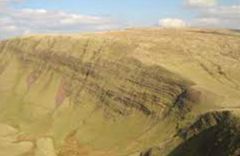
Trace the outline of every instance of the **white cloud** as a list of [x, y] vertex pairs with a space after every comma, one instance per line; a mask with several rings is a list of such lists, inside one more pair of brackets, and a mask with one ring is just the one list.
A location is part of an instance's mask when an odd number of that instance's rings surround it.
[[[22, 9], [16, 9], [10, 4], [23, 1], [25, 0], [0, 0], [0, 38], [4, 38], [19, 35], [32, 33], [67, 32], [93, 31], [106, 30], [123, 27], [125, 24], [117, 22], [109, 18], [98, 16], [94, 16], [84, 15], [77, 13], [63, 11], [59, 10], [35, 9], [28, 8]], [[163, 27], [180, 28], [188, 26], [210, 27], [219, 28], [229, 28], [240, 29], [240, 5], [225, 6], [218, 4], [218, 0], [183, 0], [188, 7], [190, 12], [190, 14], [195, 11], [196, 16], [192, 20], [187, 22], [181, 19], [177, 18], [164, 18], [159, 20], [159, 25]]]
[[212, 17], [206, 18], [208, 17], [201, 17], [203, 18], [199, 18], [193, 19], [191, 25], [193, 26], [207, 28], [224, 28], [224, 25], [223, 24], [220, 26], [221, 21], [217, 18]]
[[60, 20], [61, 25], [62, 24], [71, 25], [78, 24], [82, 23], [82, 24], [86, 23], [91, 24], [98, 24], [111, 22], [107, 19], [102, 18], [95, 16], [86, 16], [75, 14], [70, 14], [62, 13], [62, 15], [64, 18]]
[[0, 0], [0, 6], [4, 6], [12, 0]]
[[24, 9], [20, 10], [14, 10], [16, 11], [8, 14], [14, 19], [19, 21], [17, 22], [24, 22], [22, 23], [29, 22], [26, 20], [31, 20], [31, 22], [33, 25], [36, 21], [36, 23], [42, 25], [40, 26], [46, 25], [50, 26], [50, 27], [56, 24], [60, 26], [63, 25], [68, 25], [87, 24], [106, 24], [111, 22], [111, 20], [103, 17], [93, 16], [89, 16], [78, 14], [61, 11], [54, 11], [42, 9]]
[[188, 0], [189, 4], [189, 5], [194, 6], [206, 6], [204, 7], [200, 7], [193, 9], [192, 8], [189, 10], [191, 14], [191, 12], [195, 11], [196, 16], [191, 20], [187, 20], [189, 21], [187, 23], [180, 19], [174, 19], [169, 18], [165, 19], [161, 19], [159, 22], [159, 25], [165, 27], [177, 27], [192, 26], [196, 27], [213, 28], [223, 28], [236, 29], [240, 29], [240, 5], [214, 5], [218, 3], [215, 1], [192, 0]]
[[159, 25], [165, 28], [182, 28], [187, 26], [187, 24], [184, 20], [175, 18], [167, 18], [159, 20]]
[[223, 18], [231, 18], [240, 19], [240, 5], [234, 5], [230, 6], [218, 6], [210, 8], [203, 10], [203, 13], [201, 13], [205, 16], [211, 16]]
[[217, 4], [217, 0], [185, 0], [186, 5], [192, 7], [208, 7], [215, 6]]
[[17, 27], [14, 25], [10, 25], [8, 26], [4, 26], [0, 29], [4, 29], [3, 30], [8, 32], [12, 32], [17, 30]]
[[212, 25], [216, 25], [220, 23], [219, 19], [217, 18], [213, 18], [209, 17], [211, 18], [199, 18], [195, 20], [199, 25], [207, 25], [205, 26], [209, 25], [208, 26]]
[[6, 6], [10, 3], [14, 3], [22, 1], [23, 0], [0, 0], [0, 9], [2, 9], [6, 7], [8, 7]]
[[118, 27], [118, 25], [112, 20], [108, 18], [96, 16], [90, 16], [69, 12], [61, 11], [57, 11], [42, 9], [32, 9], [28, 8], [22, 9], [13, 9], [7, 8], [6, 10], [0, 13], [0, 38], [4, 38], [19, 35], [33, 33], [37, 33], [60, 32], [73, 32], [90, 31], [99, 30], [99, 27], [109, 29]]
[[192, 25], [196, 26], [207, 27], [223, 28], [227, 28], [240, 29], [240, 5], [234, 5], [230, 6], [215, 6], [210, 8], [206, 8], [201, 10], [199, 10], [199, 16], [195, 18], [192, 22]]

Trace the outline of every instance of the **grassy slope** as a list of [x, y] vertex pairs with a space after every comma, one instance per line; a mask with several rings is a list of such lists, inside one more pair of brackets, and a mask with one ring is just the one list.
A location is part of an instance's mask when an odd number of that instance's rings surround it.
[[[28, 140], [35, 142], [40, 138], [47, 137], [53, 138], [56, 151], [60, 156], [70, 156], [76, 154], [81, 155], [128, 155], [140, 152], [150, 147], [157, 146], [177, 133], [178, 129], [190, 124], [199, 114], [211, 110], [229, 107], [236, 107], [239, 100], [239, 86], [240, 76], [237, 72], [240, 67], [239, 60], [240, 38], [238, 34], [228, 31], [198, 30], [194, 29], [184, 30], [170, 30], [149, 29], [145, 30], [128, 30], [120, 32], [112, 32], [97, 34], [65, 36], [34, 36], [0, 42], [0, 67], [1, 71], [0, 80], [0, 122], [14, 127], [21, 131], [20, 137], [23, 141]], [[35, 146], [28, 155], [35, 154]]]

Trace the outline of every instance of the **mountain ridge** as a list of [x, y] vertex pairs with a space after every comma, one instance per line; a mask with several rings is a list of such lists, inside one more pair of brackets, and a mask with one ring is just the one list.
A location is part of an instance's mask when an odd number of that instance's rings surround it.
[[[225, 112], [237, 112], [233, 110], [224, 110], [228, 108], [235, 108], [239, 107], [240, 83], [240, 76], [237, 72], [240, 68], [239, 58], [240, 38], [238, 33], [227, 30], [183, 29], [130, 29], [122, 31], [118, 31], [80, 35], [39, 35], [13, 39], [0, 42], [0, 100], [0, 123], [10, 125], [22, 133], [17, 135], [20, 141], [29, 141], [37, 146], [26, 146], [27, 151], [26, 156], [45, 156], [42, 149], [49, 146], [49, 153], [54, 153], [61, 156], [86, 155], [129, 155], [134, 152], [138, 155], [151, 148], [165, 143], [169, 144], [167, 149], [161, 149], [161, 153], [168, 155], [184, 141], [178, 136], [178, 132], [194, 123], [199, 117], [206, 113], [214, 114], [214, 111]], [[174, 140], [168, 142], [170, 136], [176, 136]], [[15, 146], [17, 151], [18, 145], [9, 144], [9, 148]], [[17, 152], [11, 154], [18, 156]], [[200, 130], [195, 135], [201, 134]]]

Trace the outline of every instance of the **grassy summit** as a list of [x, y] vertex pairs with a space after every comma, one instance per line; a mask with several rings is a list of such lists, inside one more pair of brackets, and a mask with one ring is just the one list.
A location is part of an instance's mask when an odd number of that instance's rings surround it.
[[[211, 145], [204, 149], [200, 144], [206, 145], [214, 143], [219, 139], [224, 140], [226, 149], [226, 155], [236, 154], [239, 142], [230, 142], [238, 137], [238, 116], [240, 93], [240, 62], [240, 36], [238, 32], [226, 30], [176, 29], [130, 29], [124, 31], [77, 35], [40, 35], [24, 37], [0, 42], [0, 140], [7, 140], [7, 144], [0, 141], [0, 155], [23, 156], [78, 156], [87, 155], [92, 156], [107, 155], [111, 156], [146, 155], [197, 155], [193, 151], [198, 151], [199, 155], [208, 154], [205, 150], [213, 150], [214, 154], [223, 152], [216, 151]], [[185, 146], [197, 149], [192, 151], [186, 150]], [[220, 134], [213, 138], [207, 137], [215, 133]], [[229, 139], [223, 137], [232, 134], [231, 131], [235, 132]]]

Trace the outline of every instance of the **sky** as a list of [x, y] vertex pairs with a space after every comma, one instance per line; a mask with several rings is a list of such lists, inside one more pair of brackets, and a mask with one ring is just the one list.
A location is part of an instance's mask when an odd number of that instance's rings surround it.
[[240, 29], [240, 0], [0, 0], [0, 38], [7, 38], [22, 35], [41, 33], [61, 33], [84, 32], [88, 32], [114, 30], [136, 27], [156, 27], [154, 26], [175, 28], [190, 27], [219, 28]]

